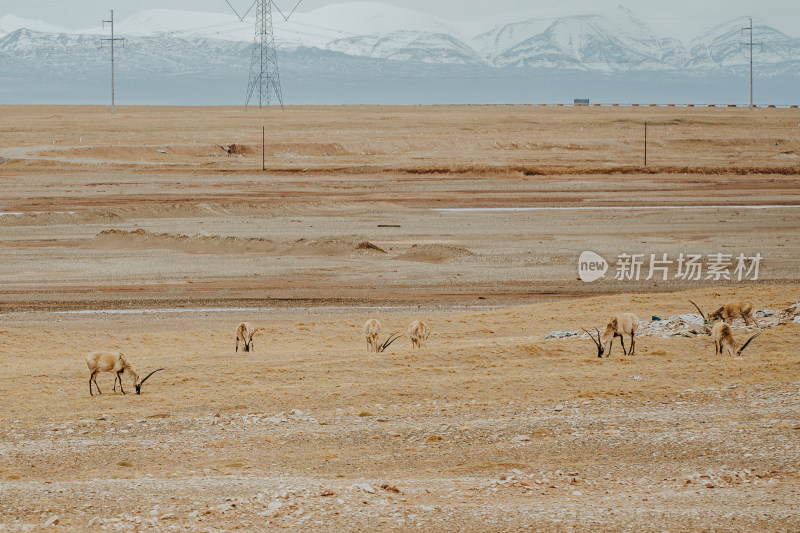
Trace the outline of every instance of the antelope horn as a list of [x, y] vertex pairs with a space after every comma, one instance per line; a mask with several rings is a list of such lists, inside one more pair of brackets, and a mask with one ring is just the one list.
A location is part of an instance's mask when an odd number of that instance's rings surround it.
[[160, 369], [155, 370], [149, 374], [139, 382], [138, 386], [140, 386], [150, 377], [155, 373], [159, 371], [164, 370], [164, 368], [160, 368]]
[[378, 352], [382, 352], [393, 342], [401, 337], [402, 336], [396, 333], [392, 333], [387, 339], [379, 348]]
[[759, 335], [760, 335], [761, 331], [759, 331], [748, 339], [742, 346], [743, 347], [739, 348], [738, 353], [741, 354], [742, 352], [753, 339]]
[[[590, 337], [593, 341], [598, 347], [600, 346], [599, 341], [600, 340], [596, 340], [592, 333], [587, 330], [583, 328], [581, 328], [583, 331], [590, 335]], [[598, 330], [598, 334], [599, 336], [599, 332]]]
[[705, 322], [706, 317], [697, 304], [690, 300], [690, 303], [692, 303], [698, 311]]

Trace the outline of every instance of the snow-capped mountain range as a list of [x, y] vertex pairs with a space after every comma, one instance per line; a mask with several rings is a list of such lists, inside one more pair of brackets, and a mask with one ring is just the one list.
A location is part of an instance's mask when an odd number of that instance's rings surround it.
[[[353, 81], [365, 76], [375, 83], [391, 85], [391, 79], [435, 78], [442, 82], [472, 78], [490, 85], [500, 79], [513, 83], [537, 80], [537, 74], [546, 71], [553, 78], [569, 78], [582, 85], [589, 83], [587, 76], [635, 76], [641, 79], [680, 75], [708, 81], [739, 76], [749, 65], [749, 49], [741, 44], [750, 37], [741, 30], [748, 20], [740, 17], [723, 22], [686, 41], [659, 34], [621, 5], [615, 11], [545, 18], [509, 16], [476, 22], [449, 21], [395, 6], [371, 2], [332, 4], [308, 13], [296, 13], [287, 21], [274, 11], [273, 22], [281, 69], [288, 79], [304, 84], [323, 79], [342, 89], [349, 84], [363, 89], [362, 82]], [[115, 36], [127, 39], [118, 53], [120, 73], [139, 79], [161, 76], [206, 79], [246, 79], [255, 21], [225, 14], [148, 9], [115, 23]], [[107, 63], [108, 51], [101, 48], [101, 39], [109, 37], [109, 27], [68, 30], [41, 22], [0, 15], [0, 77], [15, 80], [24, 85], [26, 78], [37, 84], [48, 75], [64, 83], [67, 77], [100, 78]], [[796, 85], [800, 71], [800, 40], [756, 20], [753, 31], [761, 45], [755, 49], [760, 77], [780, 79], [780, 84]], [[792, 97], [788, 86], [782, 94]], [[8, 89], [0, 88], [0, 99]]]

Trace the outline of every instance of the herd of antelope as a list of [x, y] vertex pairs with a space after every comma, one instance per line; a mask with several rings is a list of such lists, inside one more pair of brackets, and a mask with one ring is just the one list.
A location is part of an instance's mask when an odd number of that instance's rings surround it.
[[[732, 323], [734, 318], [741, 318], [747, 326], [751, 320], [760, 330], [761, 327], [753, 316], [754, 305], [750, 301], [740, 301], [726, 304], [707, 316], [702, 311], [696, 303], [691, 302], [697, 309], [703, 319], [704, 330], [711, 335], [715, 346], [715, 354], [723, 354], [723, 346], [731, 356], [741, 356], [742, 352], [753, 339], [759, 335], [761, 331], [757, 332], [740, 346], [734, 339], [728, 321]], [[710, 329], [708, 324], [713, 324]]]
[[[747, 327], [751, 323], [761, 330], [761, 326], [753, 316], [754, 307], [751, 301], [742, 301], [726, 304], [706, 316], [695, 302], [691, 301], [703, 319], [703, 330], [714, 340], [715, 354], [722, 354], [725, 349], [732, 356], [741, 356], [742, 352], [762, 331], [757, 332], [741, 344], [735, 340], [729, 323], [738, 318], [742, 319]], [[608, 320], [603, 331], [594, 327], [596, 334], [582, 327], [596, 345], [598, 358], [609, 357], [614, 339], [619, 337], [624, 355], [634, 355], [636, 343], [635, 339], [640, 320], [634, 313], [619, 313]], [[101, 393], [96, 381], [97, 374], [101, 372], [115, 373], [113, 392], [116, 392], [116, 386], [118, 381], [121, 393], [125, 394], [122, 385], [122, 374], [126, 373], [131, 377], [137, 395], [141, 393], [141, 386], [153, 374], [164, 369], [157, 369], [140, 380], [139, 375], [125, 355], [119, 352], [100, 351], [89, 354], [85, 359], [90, 372], [89, 385], [90, 395], [94, 395], [92, 384]], [[381, 330], [381, 324], [376, 318], [370, 318], [364, 323], [362, 330], [369, 352], [381, 353], [402, 336], [396, 332], [390, 334], [381, 344], [379, 337]], [[241, 342], [244, 352], [252, 352], [254, 348], [254, 335], [265, 328], [254, 326], [248, 322], [242, 322], [235, 328], [235, 349], [237, 353]], [[428, 327], [422, 320], [413, 320], [406, 331], [411, 342], [412, 348], [421, 349], [431, 333]], [[630, 338], [629, 348], [625, 347], [625, 335]]]
[[[371, 318], [366, 321], [362, 328], [367, 344], [367, 351], [373, 351], [377, 353], [383, 352], [388, 346], [401, 337], [401, 335], [396, 333], [391, 333], [383, 343], [379, 343], [378, 339], [381, 329], [381, 324], [377, 319]], [[414, 320], [408, 328], [407, 332], [412, 344], [412, 348], [421, 348], [429, 335], [429, 330], [427, 325], [422, 320]]]
[[[732, 356], [741, 356], [742, 352], [761, 331], [753, 335], [740, 346], [735, 340], [728, 322], [732, 323], [735, 318], [741, 318], [747, 326], [752, 323], [760, 329], [761, 327], [753, 316], [754, 307], [752, 302], [746, 301], [740, 301], [726, 304], [706, 316], [695, 302], [690, 301], [699, 312], [703, 320], [704, 331], [712, 337], [715, 347], [715, 354], [723, 354], [723, 347]], [[635, 336], [639, 323], [639, 318], [631, 313], [621, 313], [609, 319], [602, 333], [595, 327], [596, 336], [586, 329], [582, 328], [590, 337], [598, 349], [598, 357], [609, 356], [614, 338], [619, 337], [624, 355], [633, 355], [635, 348]], [[630, 348], [626, 350], [624, 342], [624, 335], [630, 336]]]
[[[103, 372], [115, 373], [113, 392], [116, 392], [116, 386], [119, 381], [121, 394], [125, 394], [122, 384], [122, 375], [126, 372], [131, 378], [135, 388], [136, 394], [141, 394], [141, 386], [152, 375], [165, 368], [154, 370], [140, 381], [138, 373], [125, 355], [120, 352], [99, 351], [88, 354], [85, 359], [90, 373], [89, 383], [90, 395], [94, 396], [93, 391], [95, 387], [98, 394], [102, 394], [96, 380], [98, 373]], [[383, 352], [387, 347], [400, 338], [401, 334], [393, 333], [382, 343], [377, 340], [381, 330], [381, 323], [373, 318], [366, 321], [362, 329], [364, 335], [366, 339], [368, 351], [379, 353]], [[235, 328], [235, 352], [238, 352], [240, 343], [243, 347], [243, 352], [254, 352], [254, 335], [265, 328], [254, 326], [248, 322], [242, 322]], [[421, 348], [430, 334], [428, 326], [422, 320], [414, 320], [410, 325], [407, 332], [413, 348]]]

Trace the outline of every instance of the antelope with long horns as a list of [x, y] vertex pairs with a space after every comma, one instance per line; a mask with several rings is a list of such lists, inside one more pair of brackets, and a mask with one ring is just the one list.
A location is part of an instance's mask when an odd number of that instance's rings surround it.
[[711, 335], [715, 345], [715, 354], [722, 354], [725, 348], [731, 356], [740, 357], [743, 351], [753, 339], [763, 331], [759, 331], [750, 337], [743, 345], [739, 346], [733, 337], [731, 328], [727, 323], [720, 321], [711, 328]]
[[238, 352], [239, 342], [243, 342], [243, 352], [249, 352], [254, 349], [253, 338], [256, 333], [265, 328], [257, 327], [253, 327], [249, 322], [241, 322], [236, 329], [236, 338], [235, 351]]
[[[619, 337], [622, 347], [624, 355], [633, 355], [635, 350], [635, 335], [639, 322], [639, 318], [635, 315], [631, 313], [621, 313], [610, 318], [602, 334], [596, 327], [597, 337], [587, 330], [582, 328], [590, 337], [596, 345], [598, 350], [598, 357], [602, 359], [604, 352], [609, 357], [614, 338]], [[631, 339], [630, 349], [626, 351], [623, 335], [629, 335]]]
[[125, 355], [120, 352], [99, 351], [88, 354], [86, 357], [86, 362], [90, 372], [89, 384], [90, 388], [90, 395], [93, 395], [92, 384], [93, 382], [99, 394], [102, 394], [96, 381], [97, 374], [101, 372], [108, 372], [116, 374], [114, 385], [114, 391], [118, 380], [120, 384], [120, 391], [125, 394], [122, 385], [121, 375], [126, 372], [130, 375], [137, 394], [141, 394], [141, 385], [151, 376], [155, 373], [165, 369], [161, 368], [153, 371], [144, 378], [139, 381], [139, 374], [127, 359]]
[[368, 351], [378, 351], [378, 343], [377, 339], [381, 329], [381, 324], [377, 319], [371, 318], [366, 321], [362, 327], [362, 331], [366, 339]]

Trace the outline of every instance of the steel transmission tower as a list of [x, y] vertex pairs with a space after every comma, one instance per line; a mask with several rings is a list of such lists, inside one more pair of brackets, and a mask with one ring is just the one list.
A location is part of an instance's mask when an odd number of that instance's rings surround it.
[[283, 104], [275, 43], [273, 32], [272, 13], [272, 0], [257, 0], [255, 34], [245, 106], [246, 109], [253, 96], [257, 95], [259, 109], [265, 107], [269, 108], [270, 102], [270, 92], [274, 93], [283, 110]]
[[[270, 100], [270, 93], [273, 92], [284, 110], [277, 60], [277, 52], [273, 32], [272, 8], [274, 4], [273, 0], [255, 0], [244, 14], [241, 16], [229, 0], [225, 1], [242, 22], [255, 5], [256, 13], [255, 36], [245, 106], [245, 110], [254, 94], [257, 94], [259, 108], [265, 107], [269, 108]], [[287, 22], [303, 0], [298, 0], [294, 7], [287, 17], [276, 4], [275, 7]]]

